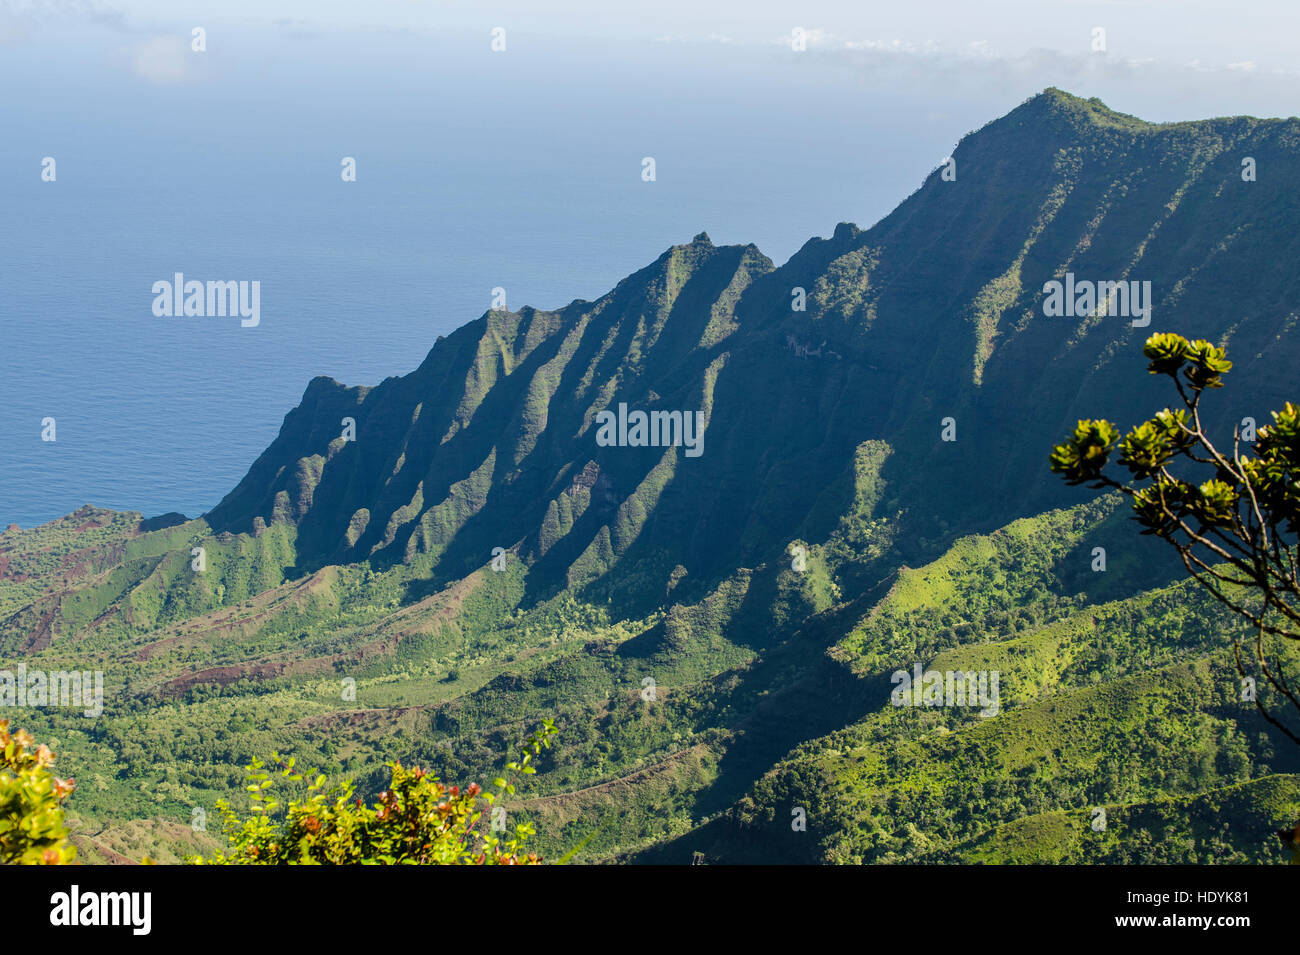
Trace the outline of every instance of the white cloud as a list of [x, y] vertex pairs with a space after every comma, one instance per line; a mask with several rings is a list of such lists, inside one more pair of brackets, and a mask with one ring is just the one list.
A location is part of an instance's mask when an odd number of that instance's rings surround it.
[[27, 40], [40, 27], [52, 24], [85, 23], [121, 29], [124, 21], [121, 12], [92, 0], [0, 0], [0, 45]]
[[[1231, 62], [1196, 59], [1179, 63], [1173, 59], [1150, 55], [1097, 54], [1087, 50], [1065, 50], [1043, 46], [1020, 49], [1004, 49], [987, 39], [968, 40], [958, 44], [946, 44], [930, 39], [921, 42], [905, 39], [850, 38], [819, 28], [802, 27], [802, 32], [808, 51], [826, 57], [846, 58], [867, 69], [882, 69], [889, 63], [901, 69], [946, 69], [989, 70], [1020, 73], [1049, 68], [1071, 75], [1108, 73], [1127, 76], [1139, 70], [1175, 71], [1183, 69], [1199, 73], [1256, 73], [1260, 67], [1254, 59]], [[750, 42], [734, 36], [711, 35], [694, 37], [678, 34], [671, 40], [683, 43], [718, 43], [735, 46], [790, 46], [790, 35]], [[1274, 73], [1291, 73], [1296, 71], [1284, 68]]]
[[161, 84], [173, 84], [189, 82], [194, 78], [193, 58], [205, 54], [191, 52], [189, 37], [177, 35], [161, 35], [148, 38], [130, 48], [130, 68], [134, 74], [151, 82]]

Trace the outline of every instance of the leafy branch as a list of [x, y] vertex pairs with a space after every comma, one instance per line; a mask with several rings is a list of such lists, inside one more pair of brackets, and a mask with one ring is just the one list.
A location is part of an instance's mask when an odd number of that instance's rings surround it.
[[[1183, 407], [1166, 408], [1122, 436], [1114, 424], [1104, 419], [1079, 421], [1072, 435], [1052, 450], [1049, 466], [1069, 484], [1114, 489], [1128, 496], [1143, 532], [1172, 544], [1192, 578], [1215, 599], [1250, 623], [1256, 634], [1248, 649], [1269, 687], [1300, 713], [1300, 697], [1287, 675], [1279, 648], [1270, 639], [1300, 643], [1300, 579], [1297, 574], [1297, 531], [1300, 525], [1300, 408], [1290, 402], [1272, 413], [1273, 423], [1259, 428], [1252, 448], [1235, 427], [1230, 449], [1215, 444], [1202, 421], [1202, 398], [1208, 390], [1223, 387], [1223, 376], [1233, 368], [1223, 347], [1169, 333], [1152, 335], [1143, 346], [1150, 374], [1169, 376]], [[1253, 702], [1267, 721], [1299, 744], [1300, 736], [1269, 711], [1258, 693]], [[1233, 639], [1234, 660], [1240, 675], [1248, 677], [1240, 640]], [[1120, 481], [1104, 473], [1118, 449], [1117, 464], [1129, 473]], [[1199, 470], [1200, 482], [1173, 473], [1176, 467], [1184, 473]]]

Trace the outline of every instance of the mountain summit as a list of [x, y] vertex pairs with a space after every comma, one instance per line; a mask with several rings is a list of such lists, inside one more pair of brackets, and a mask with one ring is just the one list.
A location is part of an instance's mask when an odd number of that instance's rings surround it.
[[[1229, 419], [1283, 398], [1275, 386], [1296, 362], [1294, 275], [1281, 264], [1296, 254], [1294, 180], [1300, 169], [1300, 122], [1242, 118], [1153, 125], [1051, 88], [960, 141], [948, 178], [938, 169], [891, 214], [867, 231], [842, 223], [830, 239], [813, 239], [778, 269], [754, 247], [715, 247], [705, 233], [669, 251], [595, 302], [577, 302], [556, 311], [491, 311], [436, 344], [417, 371], [366, 390], [317, 378], [243, 481], [207, 516], [214, 528], [241, 533], [278, 522], [295, 523], [304, 567], [359, 560], [404, 561], [430, 554], [444, 580], [467, 574], [499, 546], [518, 553], [558, 587], [597, 577], [629, 559], [678, 564], [706, 577], [772, 558], [793, 538], [821, 539], [830, 533], [853, 493], [857, 455], [867, 441], [889, 447], [880, 475], [889, 509], [906, 509], [922, 538], [990, 528], [1022, 512], [1067, 501], [1040, 466], [1044, 447], [1085, 412], [1116, 416], [1157, 399], [1156, 386], [1133, 385], [1143, 339], [1162, 328], [1229, 343], [1253, 389], [1238, 392]], [[707, 421], [707, 454], [688, 461], [676, 449], [599, 448], [592, 425], [597, 413], [622, 403], [630, 408], [701, 411]], [[1149, 328], [1120, 315], [1046, 316], [1044, 285], [1075, 280], [1149, 289]], [[988, 481], [965, 480], [973, 465], [1007, 460]], [[940, 441], [943, 420], [951, 418], [957, 441]], [[343, 441], [344, 418], [355, 420], [355, 440]], [[1259, 174], [1242, 179], [1248, 159]]]

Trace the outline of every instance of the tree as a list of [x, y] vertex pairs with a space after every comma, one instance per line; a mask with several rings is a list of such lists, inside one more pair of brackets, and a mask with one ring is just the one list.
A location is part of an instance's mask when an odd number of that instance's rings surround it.
[[[507, 764], [507, 777], [495, 779], [492, 791], [484, 791], [477, 785], [448, 787], [423, 769], [391, 764], [391, 784], [371, 807], [355, 796], [350, 780], [328, 791], [323, 774], [306, 784], [306, 797], [289, 801], [283, 809], [271, 792], [274, 778], [257, 759], [249, 767], [250, 818], [241, 818], [224, 800], [218, 803], [230, 848], [209, 858], [194, 858], [196, 864], [265, 865], [369, 864], [373, 865], [538, 864], [541, 857], [522, 850], [535, 831], [530, 823], [522, 822], [506, 833], [501, 798], [515, 793], [514, 778], [535, 773], [532, 758], [549, 746], [556, 729], [549, 719], [524, 742], [518, 759]], [[301, 783], [312, 774], [296, 771], [294, 759], [275, 758], [281, 767], [279, 775], [290, 783]]]
[[20, 730], [10, 733], [8, 720], [0, 719], [0, 864], [71, 864], [77, 851], [68, 841], [62, 809], [63, 802], [74, 789], [75, 781], [60, 779], [52, 773], [54, 754], [43, 744], [38, 746], [26, 731]]
[[[1273, 424], [1259, 428], [1252, 448], [1236, 426], [1230, 450], [1217, 446], [1207, 434], [1200, 411], [1205, 392], [1223, 387], [1222, 377], [1233, 368], [1223, 349], [1203, 340], [1189, 341], [1178, 334], [1153, 334], [1143, 346], [1150, 374], [1169, 376], [1183, 407], [1166, 408], [1122, 437], [1108, 420], [1080, 420], [1071, 436], [1051, 452], [1050, 467], [1071, 485], [1112, 488], [1128, 496], [1143, 532], [1172, 544], [1192, 578], [1217, 600], [1250, 623], [1254, 633], [1250, 654], [1269, 688], [1299, 713], [1300, 701], [1293, 680], [1286, 675], [1288, 650], [1300, 642], [1300, 580], [1297, 575], [1297, 533], [1300, 517], [1300, 408], [1290, 402], [1272, 413]], [[1299, 744], [1300, 736], [1266, 707], [1262, 693], [1254, 693], [1254, 704], [1269, 722]], [[1119, 482], [1103, 472], [1118, 447], [1118, 465], [1130, 472], [1128, 479]], [[1238, 672], [1249, 680], [1240, 640], [1234, 639], [1233, 650]]]

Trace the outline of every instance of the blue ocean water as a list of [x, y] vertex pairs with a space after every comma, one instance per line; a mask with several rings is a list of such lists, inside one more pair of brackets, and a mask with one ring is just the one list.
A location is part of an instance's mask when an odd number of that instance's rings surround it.
[[[577, 298], [594, 299], [672, 245], [707, 230], [716, 244], [753, 242], [780, 264], [812, 235], [828, 235], [841, 219], [870, 225], [919, 184], [964, 132], [992, 114], [988, 102], [951, 103], [941, 117], [902, 97], [864, 89], [850, 77], [802, 73], [787, 55], [673, 46], [562, 45], [526, 35], [495, 56], [484, 41], [431, 48], [427, 38], [381, 32], [363, 37], [214, 36], [201, 73], [190, 82], [154, 83], [129, 73], [93, 34], [64, 40], [69, 68], [33, 85], [18, 85], [50, 59], [42, 44], [9, 46], [0, 72], [0, 250], [0, 523], [41, 524], [85, 503], [152, 514], [178, 510], [194, 517], [216, 505], [273, 437], [312, 376], [326, 374], [350, 384], [373, 384], [416, 367], [437, 338], [485, 312], [493, 286], [506, 287], [509, 306], [556, 307]], [[180, 271], [192, 279], [260, 281], [261, 324], [244, 329], [237, 318], [156, 318], [151, 285]], [[340, 180], [340, 160], [357, 159], [357, 183]], [[642, 157], [656, 158], [657, 181], [641, 181]], [[44, 156], [57, 160], [57, 181], [40, 181]], [[40, 440], [45, 417], [56, 419], [56, 442]], [[997, 112], [1024, 97], [1010, 94]]]

